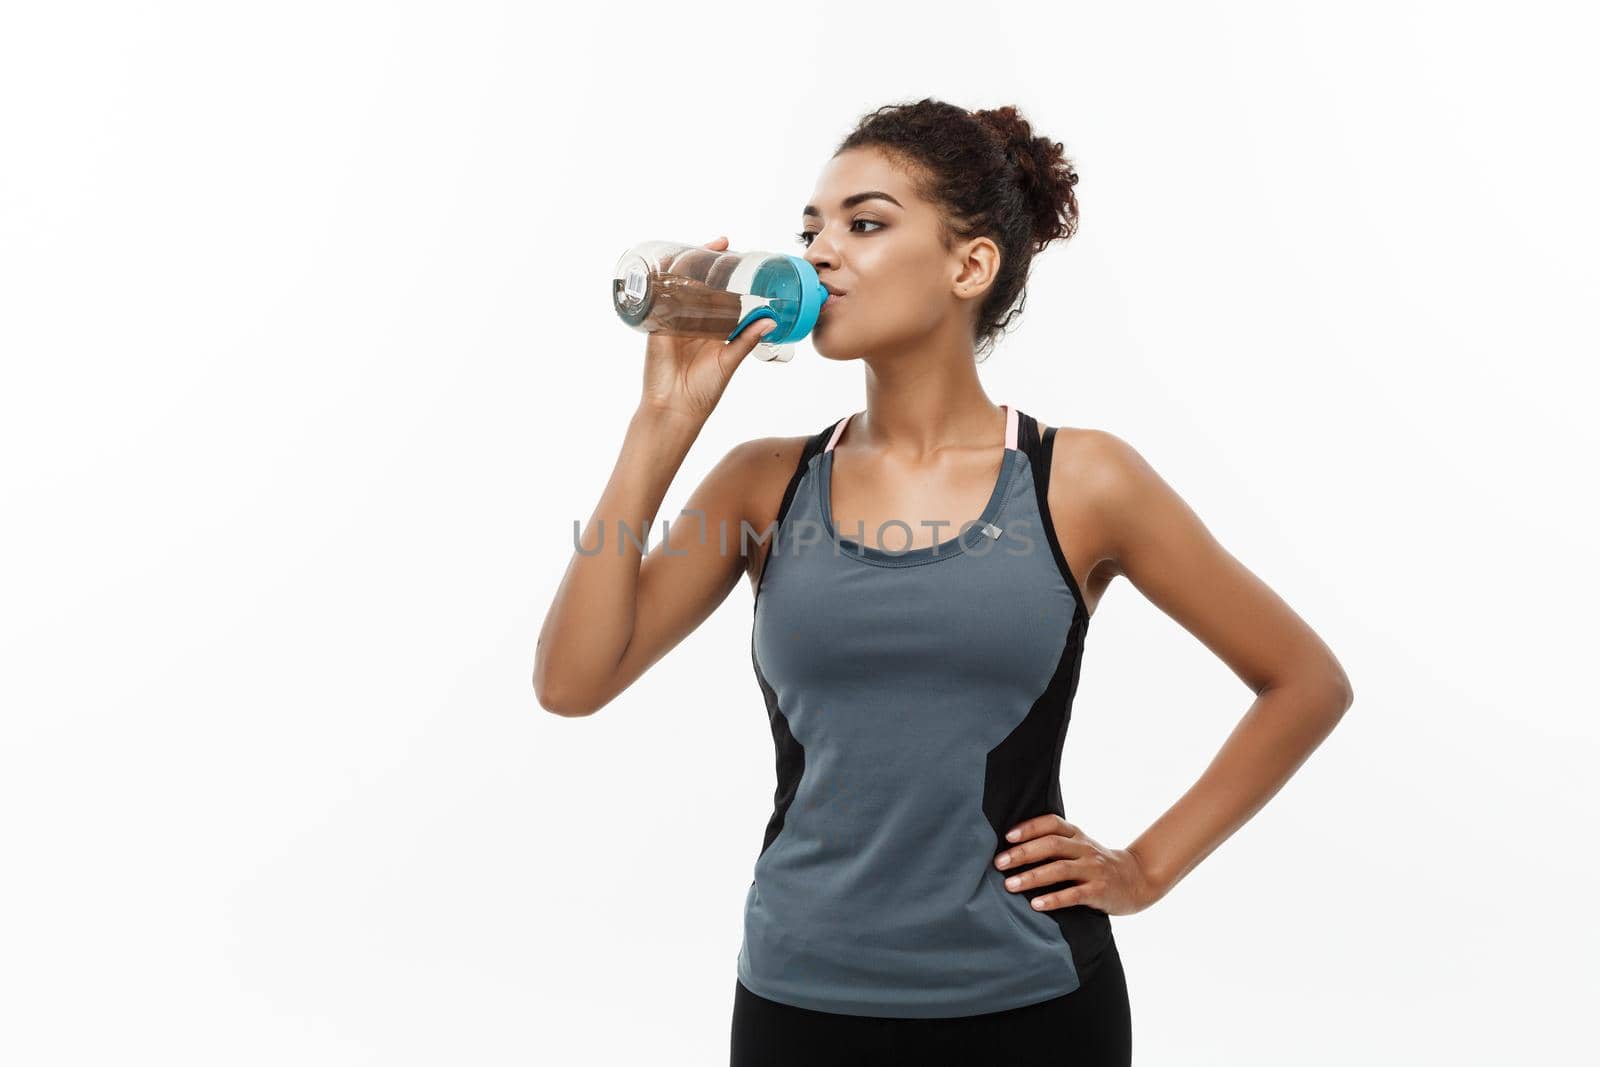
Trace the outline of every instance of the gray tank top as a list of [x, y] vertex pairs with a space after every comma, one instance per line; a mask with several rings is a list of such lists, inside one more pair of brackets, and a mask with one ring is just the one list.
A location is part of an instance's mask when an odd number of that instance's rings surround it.
[[1008, 828], [1047, 811], [1065, 816], [1059, 766], [1089, 618], [1049, 516], [1047, 492], [1055, 430], [1008, 406], [1004, 461], [983, 512], [945, 541], [897, 552], [891, 545], [910, 542], [910, 526], [891, 522], [880, 535], [832, 529], [832, 450], [850, 417], [810, 436], [785, 491], [755, 593], [751, 652], [775, 743], [777, 780], [774, 805], [746, 899], [737, 977], [752, 992], [778, 1002], [824, 1012], [885, 1017], [957, 1017], [1024, 1006], [1074, 991], [1089, 978], [1113, 936], [1108, 914], [1085, 905], [1040, 912], [1030, 899], [1073, 882], [1011, 892], [1002, 880], [1032, 865], [1000, 871], [992, 864]]

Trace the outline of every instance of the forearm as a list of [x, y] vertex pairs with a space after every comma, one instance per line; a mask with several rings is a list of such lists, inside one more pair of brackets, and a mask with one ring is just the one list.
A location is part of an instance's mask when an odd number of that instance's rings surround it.
[[1192, 787], [1127, 849], [1135, 855], [1158, 896], [1166, 893], [1247, 821], [1282, 787], [1339, 721], [1349, 704], [1346, 688], [1336, 682], [1309, 681], [1265, 688], [1257, 697], [1209, 766]]
[[613, 472], [579, 538], [576, 548], [542, 627], [535, 659], [534, 684], [545, 706], [558, 707], [583, 702], [580, 694], [593, 690], [614, 671], [631, 639], [635, 620], [639, 572], [650, 529], [668, 489], [701, 428], [699, 422], [641, 407], [630, 420]]

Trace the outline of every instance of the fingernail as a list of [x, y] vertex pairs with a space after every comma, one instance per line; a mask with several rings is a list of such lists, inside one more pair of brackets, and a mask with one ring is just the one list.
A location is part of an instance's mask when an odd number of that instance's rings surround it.
[[1020, 877], [1014, 877], [1016, 876], [1006, 879], [1005, 883], [1008, 888], [1014, 890], [1020, 886]]
[[1019, 839], [1020, 835], [1020, 830], [1014, 829], [1009, 831], [1006, 836], [1008, 840], [1015, 841]]
[[1003, 868], [1009, 865], [1010, 858], [1007, 854], [1002, 854], [996, 859], [997, 866]]

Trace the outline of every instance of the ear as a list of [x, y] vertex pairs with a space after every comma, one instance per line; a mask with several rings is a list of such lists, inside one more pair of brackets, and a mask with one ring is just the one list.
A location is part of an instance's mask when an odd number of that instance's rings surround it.
[[1000, 251], [991, 238], [979, 236], [957, 246], [955, 253], [956, 272], [951, 279], [951, 290], [959, 300], [982, 299], [996, 278], [1000, 262]]

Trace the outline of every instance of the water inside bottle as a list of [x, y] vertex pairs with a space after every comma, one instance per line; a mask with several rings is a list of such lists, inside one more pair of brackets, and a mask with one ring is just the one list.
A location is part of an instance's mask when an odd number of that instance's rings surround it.
[[674, 273], [652, 273], [641, 269], [628, 271], [626, 277], [613, 280], [614, 302], [619, 314], [629, 325], [651, 332], [664, 332], [681, 335], [727, 338], [752, 311], [765, 307], [772, 311], [780, 328], [790, 328], [799, 315], [799, 299], [782, 296], [772, 297], [744, 294], [714, 287], [695, 278]]

